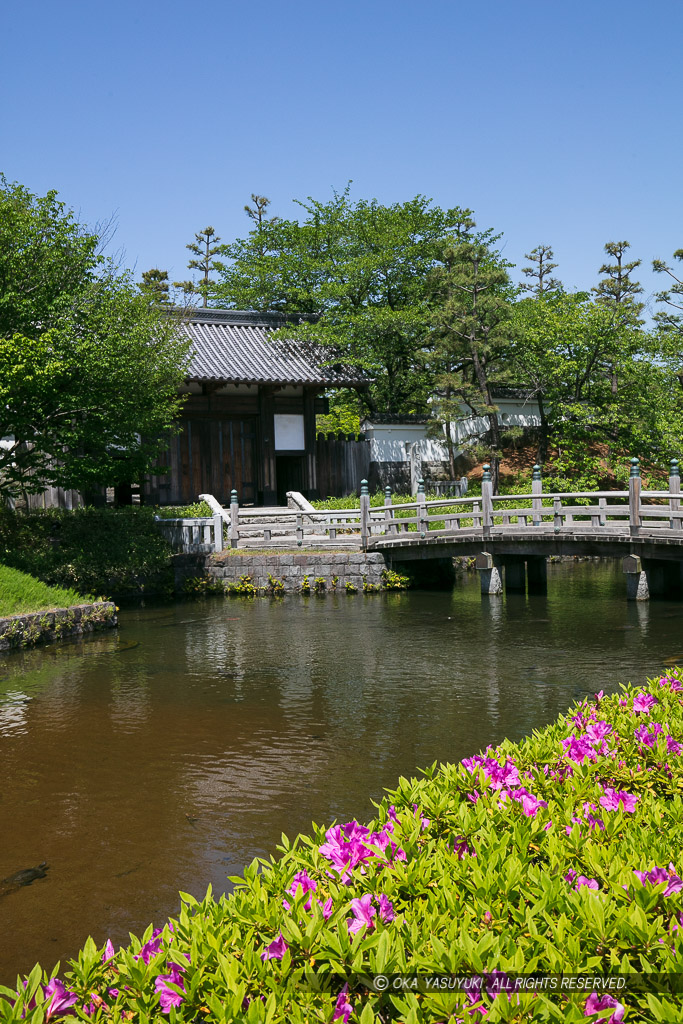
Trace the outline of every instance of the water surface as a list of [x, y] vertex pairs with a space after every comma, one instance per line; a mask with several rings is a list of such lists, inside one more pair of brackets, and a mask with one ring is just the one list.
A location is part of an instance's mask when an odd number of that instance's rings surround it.
[[655, 674], [665, 663], [683, 662], [683, 603], [628, 604], [618, 565], [583, 563], [549, 566], [549, 596], [480, 599], [477, 577], [461, 577], [452, 593], [417, 592], [272, 600], [210, 599], [196, 603], [123, 611], [119, 632], [0, 658], [0, 878], [47, 860], [47, 877], [0, 898], [0, 983], [9, 983], [39, 960], [47, 967], [74, 955], [90, 933], [100, 945], [110, 936], [116, 944], [177, 912], [179, 889], [201, 898], [210, 882], [219, 893], [253, 856], [273, 853], [283, 831], [291, 835], [332, 819], [369, 818], [384, 787], [436, 760], [457, 760], [505, 737], [518, 738], [551, 720], [577, 698]]

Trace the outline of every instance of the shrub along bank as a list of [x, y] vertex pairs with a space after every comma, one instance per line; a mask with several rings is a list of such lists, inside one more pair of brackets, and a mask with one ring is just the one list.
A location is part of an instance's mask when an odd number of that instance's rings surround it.
[[93, 592], [122, 595], [138, 593], [145, 585], [171, 589], [170, 549], [154, 522], [154, 509], [143, 507], [114, 509], [85, 507], [72, 510], [52, 509], [16, 512], [0, 509], [0, 561], [38, 578], [47, 584], [74, 589], [82, 593]]
[[[60, 978], [35, 969], [17, 991], [0, 990], [0, 1020], [37, 1022], [62, 1016], [101, 1021], [323, 1022], [369, 1022], [584, 1021], [680, 1021], [682, 997], [675, 994], [675, 975], [683, 973], [683, 884], [680, 855], [683, 832], [683, 684], [678, 670], [639, 689], [628, 687], [615, 696], [583, 702], [553, 724], [516, 745], [508, 742], [455, 765], [433, 766], [421, 780], [403, 780], [379, 805], [376, 819], [365, 827], [354, 821], [283, 842], [277, 859], [253, 862], [231, 896], [198, 902], [186, 895], [179, 918], [118, 950], [89, 942]], [[590, 975], [631, 974], [624, 991], [513, 991], [510, 974], [535, 971]], [[483, 988], [465, 991], [367, 991], [357, 978], [399, 973], [484, 975]], [[657, 973], [659, 985], [643, 986], [643, 974]], [[324, 975], [332, 976], [326, 991], [316, 991]]]

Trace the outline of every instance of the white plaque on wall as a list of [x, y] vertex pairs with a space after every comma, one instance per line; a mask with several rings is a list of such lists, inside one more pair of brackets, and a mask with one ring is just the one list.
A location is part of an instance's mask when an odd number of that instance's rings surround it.
[[304, 419], [303, 414], [276, 414], [274, 417], [275, 451], [304, 451], [305, 447], [304, 438]]

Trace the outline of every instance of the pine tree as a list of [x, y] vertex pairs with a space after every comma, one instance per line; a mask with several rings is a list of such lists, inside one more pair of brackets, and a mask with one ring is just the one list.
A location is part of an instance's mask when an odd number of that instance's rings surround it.
[[174, 282], [174, 286], [182, 289], [186, 297], [192, 294], [200, 294], [203, 299], [203, 306], [208, 307], [208, 299], [213, 289], [213, 284], [210, 275], [214, 267], [214, 257], [223, 252], [223, 247], [219, 245], [220, 237], [216, 235], [213, 227], [209, 226], [195, 234], [195, 242], [185, 245], [197, 257], [189, 261], [188, 268], [199, 270], [202, 275], [200, 282], [196, 285], [192, 282]]
[[635, 301], [634, 296], [642, 293], [643, 289], [639, 282], [631, 279], [631, 275], [636, 268], [641, 265], [642, 260], [636, 260], [629, 262], [624, 262], [624, 257], [626, 250], [631, 247], [628, 241], [608, 242], [604, 247], [605, 252], [616, 260], [615, 264], [605, 263], [599, 268], [599, 273], [606, 275], [592, 291], [596, 293], [598, 301], [605, 301], [619, 303], [627, 303], [639, 312], [643, 308], [643, 304]]
[[546, 245], [539, 245], [524, 257], [532, 262], [531, 266], [523, 267], [522, 271], [528, 278], [532, 279], [534, 283], [523, 283], [521, 287], [523, 291], [531, 292], [537, 298], [541, 298], [549, 293], [561, 290], [562, 284], [560, 280], [549, 275], [559, 265], [551, 261], [554, 257], [553, 249]]
[[152, 268], [142, 273], [142, 279], [138, 286], [140, 292], [147, 296], [152, 304], [166, 304], [170, 303], [169, 290], [168, 272], [156, 268]]

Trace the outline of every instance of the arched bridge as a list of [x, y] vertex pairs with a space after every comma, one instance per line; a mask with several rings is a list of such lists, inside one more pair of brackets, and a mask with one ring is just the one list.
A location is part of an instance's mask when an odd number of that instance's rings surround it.
[[[423, 492], [419, 492], [415, 503], [372, 508], [364, 540], [368, 550], [381, 551], [391, 562], [406, 564], [473, 555], [481, 575], [482, 594], [495, 594], [507, 590], [524, 590], [527, 582], [530, 590], [544, 590], [548, 556], [585, 555], [622, 558], [629, 599], [646, 599], [652, 594], [683, 592], [683, 511], [680, 506], [680, 478], [677, 460], [671, 462], [668, 490], [643, 490], [637, 459], [633, 459], [627, 491], [544, 493], [539, 468], [535, 468], [531, 494], [493, 495], [490, 474], [485, 466], [481, 497], [427, 501]], [[371, 517], [380, 511], [385, 517], [381, 525]]]

